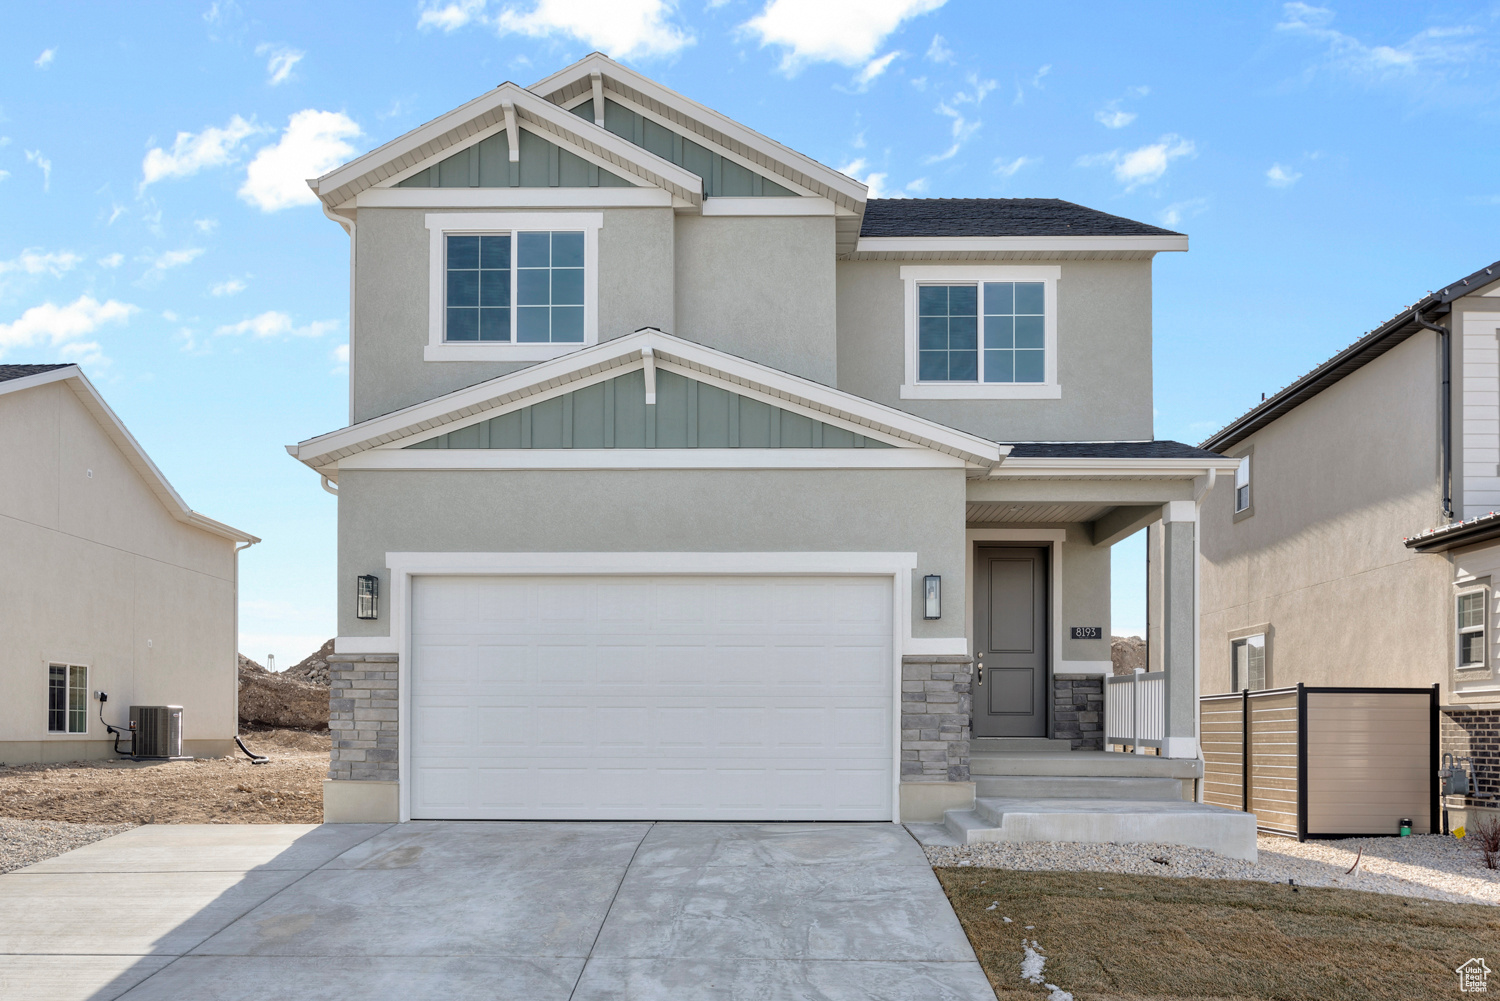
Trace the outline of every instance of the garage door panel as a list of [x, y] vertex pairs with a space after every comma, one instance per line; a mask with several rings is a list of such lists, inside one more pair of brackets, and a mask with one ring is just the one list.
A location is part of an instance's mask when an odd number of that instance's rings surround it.
[[893, 677], [890, 582], [855, 578], [418, 578], [413, 591], [412, 815], [433, 818], [678, 819], [887, 819], [891, 813]]

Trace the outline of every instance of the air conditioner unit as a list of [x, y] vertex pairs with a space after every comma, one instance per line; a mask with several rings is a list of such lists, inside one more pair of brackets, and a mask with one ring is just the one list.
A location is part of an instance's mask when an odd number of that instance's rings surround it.
[[131, 706], [129, 712], [130, 723], [133, 733], [132, 757], [138, 759], [180, 759], [184, 757], [182, 753], [182, 718], [183, 708], [179, 706]]

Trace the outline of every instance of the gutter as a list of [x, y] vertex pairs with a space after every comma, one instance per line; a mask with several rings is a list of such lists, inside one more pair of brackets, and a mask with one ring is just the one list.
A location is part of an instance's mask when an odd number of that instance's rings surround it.
[[1421, 327], [1438, 333], [1442, 349], [1442, 365], [1441, 442], [1441, 479], [1443, 492], [1442, 513], [1444, 517], [1451, 520], [1454, 516], [1452, 500], [1452, 404], [1451, 378], [1452, 336], [1449, 328], [1429, 321], [1422, 316], [1421, 309], [1418, 305], [1412, 309], [1412, 319]]

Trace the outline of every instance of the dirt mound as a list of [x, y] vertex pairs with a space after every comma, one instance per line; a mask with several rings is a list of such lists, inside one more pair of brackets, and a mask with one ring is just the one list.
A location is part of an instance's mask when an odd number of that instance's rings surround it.
[[1146, 660], [1146, 644], [1144, 639], [1134, 636], [1126, 637], [1114, 636], [1111, 643], [1111, 651], [1114, 676], [1129, 675], [1137, 668], [1145, 669], [1147, 665]]
[[266, 668], [257, 662], [240, 653], [238, 656], [238, 667], [241, 672], [249, 671], [252, 672], [269, 673]]
[[251, 662], [247, 666], [243, 657], [239, 677], [239, 716], [242, 725], [254, 725], [327, 730], [329, 716], [329, 688], [279, 673], [268, 672]]
[[283, 671], [284, 676], [323, 686], [330, 686], [328, 658], [334, 651], [334, 639], [330, 638], [319, 649], [297, 664]]

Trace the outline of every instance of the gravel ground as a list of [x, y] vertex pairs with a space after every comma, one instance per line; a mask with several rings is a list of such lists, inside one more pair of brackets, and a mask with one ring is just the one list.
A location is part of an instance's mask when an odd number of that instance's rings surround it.
[[[926, 846], [927, 859], [936, 867], [975, 866], [1030, 871], [1083, 871], [1282, 882], [1293, 879], [1300, 885], [1336, 887], [1463, 903], [1500, 904], [1500, 871], [1486, 870], [1470, 842], [1440, 835], [1303, 842], [1271, 836], [1258, 838], [1259, 862], [1249, 863], [1200, 849], [1157, 844], [1002, 843], [954, 847]], [[1362, 847], [1363, 856], [1353, 873], [1347, 873]]]
[[137, 825], [130, 823], [106, 824], [71, 823], [52, 821], [18, 820], [0, 818], [0, 874], [36, 863], [131, 829]]

